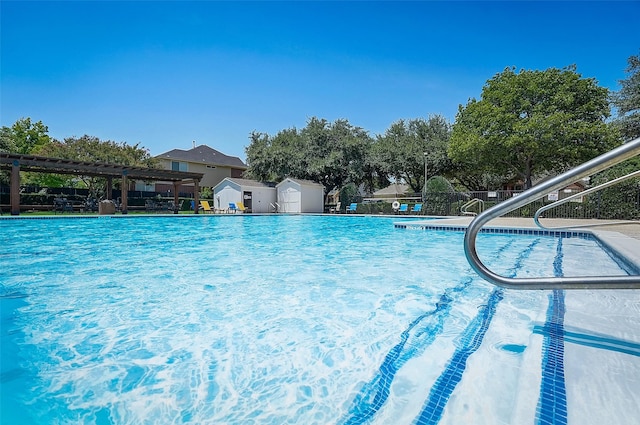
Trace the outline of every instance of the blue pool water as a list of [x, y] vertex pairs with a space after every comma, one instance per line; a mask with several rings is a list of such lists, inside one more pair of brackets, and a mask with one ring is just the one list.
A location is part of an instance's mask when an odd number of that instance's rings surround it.
[[[397, 218], [333, 216], [270, 216], [119, 217], [0, 220], [0, 303], [2, 314], [1, 424], [365, 424], [418, 424], [605, 423], [624, 423], [638, 417], [640, 366], [640, 298], [634, 291], [604, 292], [605, 303], [591, 291], [510, 291], [497, 288], [476, 277], [463, 256], [463, 232], [394, 229]], [[477, 247], [484, 262], [504, 276], [625, 274], [619, 263], [593, 239], [520, 235], [480, 234]], [[592, 322], [608, 332], [593, 332]], [[635, 327], [635, 335], [617, 330]], [[612, 390], [597, 388], [604, 381]]]

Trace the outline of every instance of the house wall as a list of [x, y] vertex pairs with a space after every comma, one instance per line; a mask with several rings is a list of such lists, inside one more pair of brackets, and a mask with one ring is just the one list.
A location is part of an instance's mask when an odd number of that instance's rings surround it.
[[[203, 177], [200, 183], [200, 187], [214, 187], [227, 177], [238, 178], [242, 177], [244, 170], [223, 166], [213, 166], [199, 163], [187, 162], [187, 171], [191, 172], [202, 173]], [[173, 160], [160, 160], [162, 168], [171, 170]], [[185, 161], [177, 161], [181, 163]]]

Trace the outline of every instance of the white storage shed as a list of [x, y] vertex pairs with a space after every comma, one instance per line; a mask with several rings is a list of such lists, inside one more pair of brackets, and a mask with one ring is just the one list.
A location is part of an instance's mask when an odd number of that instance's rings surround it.
[[274, 207], [277, 199], [276, 188], [272, 185], [252, 180], [226, 177], [213, 188], [214, 209], [219, 210], [227, 210], [230, 202], [237, 203], [242, 202], [248, 212], [261, 213], [275, 212]]
[[318, 183], [306, 180], [287, 178], [276, 185], [277, 193], [277, 197], [279, 208], [278, 212], [291, 213], [320, 213], [324, 212], [324, 186]]

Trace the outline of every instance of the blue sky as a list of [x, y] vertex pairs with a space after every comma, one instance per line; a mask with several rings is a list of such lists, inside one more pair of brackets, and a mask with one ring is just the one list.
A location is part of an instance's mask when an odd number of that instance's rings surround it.
[[193, 141], [244, 159], [252, 130], [273, 135], [286, 128], [303, 128], [311, 116], [332, 121], [343, 118], [375, 135], [382, 134], [395, 121], [440, 114], [453, 123], [459, 105], [479, 96], [486, 81], [507, 67], [541, 70], [575, 65], [583, 77], [596, 79], [600, 85], [618, 91], [629, 56], [640, 54], [640, 1], [577, 2], [569, 1], [497, 1], [324, 2], [114, 1], [1, 1], [0, 125], [9, 126], [24, 116], [44, 123], [56, 139], [87, 134], [102, 139], [141, 145], [156, 155], [175, 148], [190, 149]]

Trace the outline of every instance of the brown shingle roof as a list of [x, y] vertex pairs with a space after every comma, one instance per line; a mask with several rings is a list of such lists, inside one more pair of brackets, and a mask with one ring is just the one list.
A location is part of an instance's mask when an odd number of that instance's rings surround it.
[[244, 169], [248, 168], [245, 163], [237, 157], [228, 156], [206, 145], [200, 145], [188, 150], [174, 149], [159, 155], [156, 158], [166, 159], [213, 165], [234, 167]]

